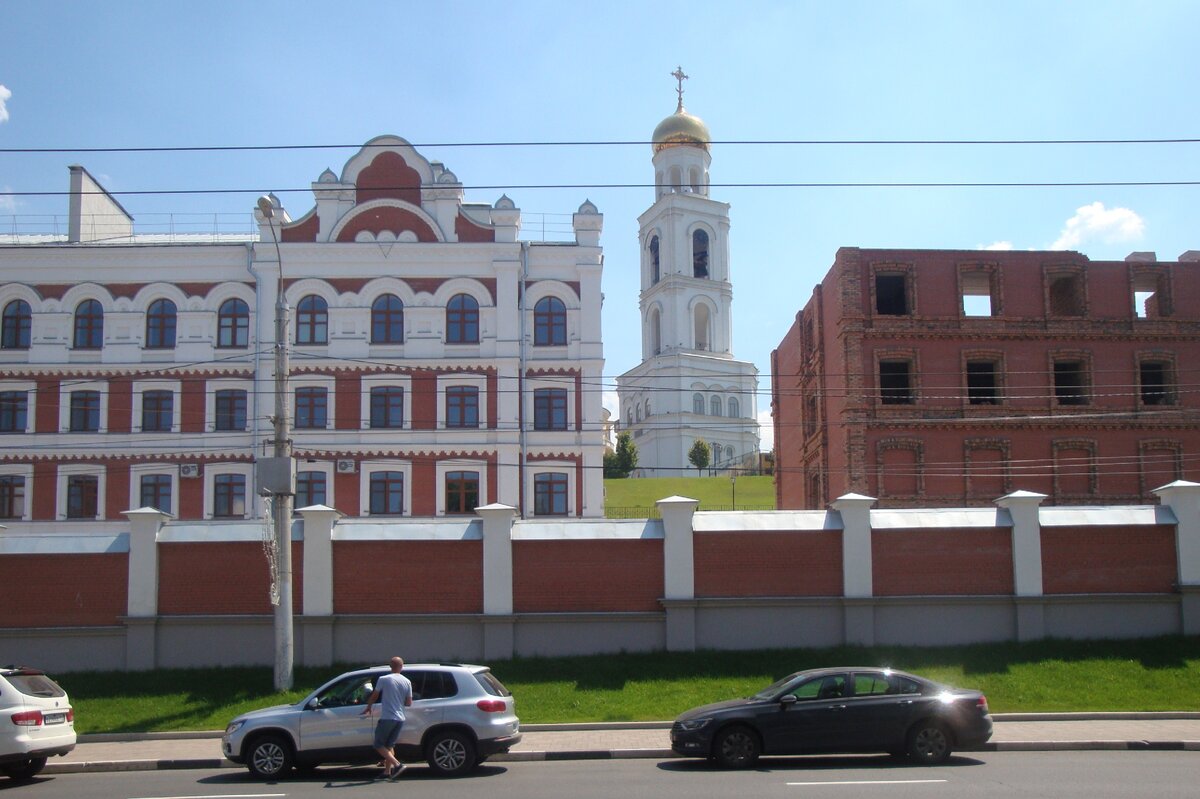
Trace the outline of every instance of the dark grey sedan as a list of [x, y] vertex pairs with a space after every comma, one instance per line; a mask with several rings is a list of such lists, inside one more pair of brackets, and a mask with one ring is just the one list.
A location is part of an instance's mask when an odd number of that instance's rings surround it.
[[925, 764], [943, 763], [955, 748], [973, 748], [985, 743], [991, 736], [993, 727], [985, 696], [977, 691], [952, 688], [906, 673], [880, 667], [839, 667], [797, 672], [774, 683], [751, 697], [720, 702], [688, 710], [677, 718], [671, 730], [672, 749], [682, 755], [707, 758], [726, 768], [744, 768], [753, 765], [760, 755], [787, 755], [821, 753], [886, 752]]

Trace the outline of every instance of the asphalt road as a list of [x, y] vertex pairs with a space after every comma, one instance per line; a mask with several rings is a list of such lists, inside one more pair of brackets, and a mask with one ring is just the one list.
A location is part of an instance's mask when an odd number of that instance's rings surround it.
[[424, 767], [413, 765], [397, 784], [374, 780], [375, 769], [321, 769], [312, 775], [277, 783], [256, 782], [241, 770], [177, 770], [56, 775], [17, 785], [0, 778], [0, 796], [7, 799], [292, 799], [402, 796], [406, 799], [610, 799], [615, 795], [627, 799], [692, 799], [715, 796], [858, 799], [970, 799], [1032, 797], [1062, 799], [1090, 799], [1195, 797], [1200, 754], [1193, 752], [1070, 752], [1002, 752], [954, 757], [946, 766], [926, 768], [902, 765], [884, 757], [811, 757], [762, 760], [758, 768], [745, 772], [723, 772], [691, 760], [611, 760], [486, 764], [470, 777], [449, 781], [435, 777]]

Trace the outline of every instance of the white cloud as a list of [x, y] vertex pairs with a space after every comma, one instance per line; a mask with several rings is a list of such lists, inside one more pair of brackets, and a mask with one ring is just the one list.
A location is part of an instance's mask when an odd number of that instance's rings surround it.
[[619, 414], [619, 406], [618, 395], [616, 391], [611, 390], [602, 392], [602, 403], [603, 407], [609, 410], [615, 420]]
[[0, 212], [5, 213], [14, 213], [17, 208], [17, 199], [12, 196], [7, 196], [4, 194], [12, 191], [10, 186], [6, 185], [0, 188]]
[[988, 251], [1009, 251], [1014, 249], [1012, 242], [1008, 241], [997, 241], [987, 245], [979, 245], [977, 249]]
[[6, 122], [9, 118], [9, 114], [6, 107], [6, 101], [12, 96], [12, 92], [7, 87], [0, 83], [0, 123]]
[[759, 433], [760, 439], [759, 450], [768, 452], [772, 450], [774, 446], [774, 441], [773, 422], [770, 409], [758, 411], [756, 418], [760, 428]]
[[1087, 242], [1094, 241], [1110, 244], [1133, 241], [1142, 238], [1145, 226], [1143, 219], [1135, 212], [1127, 208], [1106, 208], [1102, 202], [1096, 201], [1091, 204], [1078, 208], [1074, 216], [1067, 221], [1058, 239], [1049, 247], [1053, 250], [1074, 249]]

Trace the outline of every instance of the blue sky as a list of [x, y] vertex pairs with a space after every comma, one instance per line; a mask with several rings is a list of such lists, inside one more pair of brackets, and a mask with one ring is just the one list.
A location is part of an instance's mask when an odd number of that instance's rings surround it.
[[[876, 139], [1138, 139], [1200, 136], [1194, 32], [1200, 29], [1200, 4], [1192, 2], [849, 2], [465, 3], [33, 2], [7, 0], [0, 9], [0, 147], [102, 147], [208, 145], [357, 144], [389, 132], [417, 144], [510, 141], [645, 141], [659, 120], [674, 110], [674, 67], [684, 67], [687, 110], [706, 120], [715, 140]], [[713, 188], [712, 195], [731, 204], [735, 353], [760, 367], [759, 412], [768, 410], [770, 354], [842, 246], [944, 248], [1072, 248], [1102, 260], [1150, 249], [1166, 260], [1199, 246], [1200, 187], [1092, 187], [1056, 188]], [[717, 146], [713, 146], [713, 182], [1164, 181], [1200, 179], [1200, 144], [1009, 146]], [[66, 189], [68, 163], [82, 163], [111, 190], [233, 188], [260, 191], [306, 187], [327, 166], [339, 172], [351, 149], [227, 153], [0, 153], [0, 193]], [[491, 202], [506, 191], [526, 214], [569, 213], [590, 198], [605, 215], [604, 329], [608, 376], [623, 373], [639, 359], [637, 216], [652, 202], [652, 189], [468, 190], [468, 200]], [[544, 148], [421, 147], [424, 156], [444, 162], [467, 185], [646, 183], [653, 179], [648, 145]], [[163, 213], [249, 214], [255, 194], [122, 196], [138, 222], [161, 222]], [[29, 225], [40, 215], [66, 215], [65, 197], [0, 197], [0, 227]], [[311, 194], [285, 194], [283, 203], [294, 217], [311, 207]]]

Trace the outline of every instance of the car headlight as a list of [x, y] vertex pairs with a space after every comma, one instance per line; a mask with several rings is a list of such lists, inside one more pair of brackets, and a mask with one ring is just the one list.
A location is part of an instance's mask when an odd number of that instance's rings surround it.
[[712, 719], [711, 717], [702, 717], [704, 718], [693, 719], [680, 722], [680, 728], [685, 731], [693, 731], [701, 729], [711, 723]]
[[239, 729], [245, 724], [245, 720], [235, 720], [228, 725], [225, 730], [225, 735], [231, 735]]

